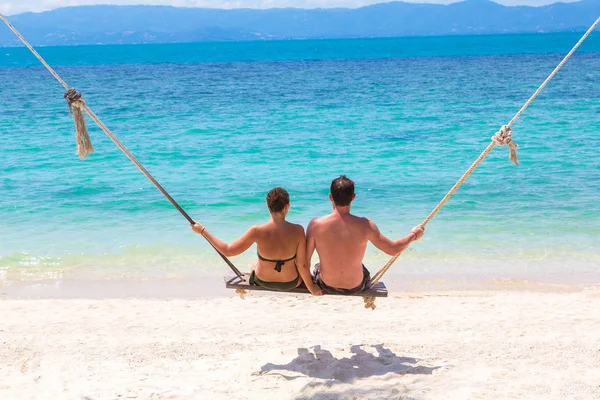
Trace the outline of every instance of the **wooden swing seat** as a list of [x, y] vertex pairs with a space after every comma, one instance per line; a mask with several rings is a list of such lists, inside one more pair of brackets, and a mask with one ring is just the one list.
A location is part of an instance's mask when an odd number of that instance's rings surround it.
[[[227, 289], [238, 289], [252, 291], [265, 291], [283, 293], [293, 293], [308, 294], [310, 293], [304, 284], [299, 287], [293, 289], [285, 292], [281, 292], [268, 289], [261, 286], [250, 285], [249, 283], [250, 273], [243, 273], [241, 278], [234, 276], [225, 276], [224, 278]], [[362, 292], [344, 295], [336, 294], [334, 295], [343, 296], [375, 297], [388, 297], [388, 292], [384, 282], [378, 282], [372, 287]], [[324, 295], [329, 295], [331, 294], [324, 293]]]

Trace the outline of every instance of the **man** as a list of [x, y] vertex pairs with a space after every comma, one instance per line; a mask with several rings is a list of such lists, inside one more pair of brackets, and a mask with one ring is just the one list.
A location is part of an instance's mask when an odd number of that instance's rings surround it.
[[314, 280], [324, 293], [337, 294], [343, 294], [356, 293], [365, 290], [370, 279], [369, 271], [362, 264], [366, 249], [369, 241], [379, 249], [391, 256], [401, 253], [414, 241], [420, 239], [424, 233], [423, 227], [418, 226], [413, 228], [410, 234], [394, 241], [384, 236], [379, 230], [376, 224], [368, 219], [355, 216], [350, 213], [351, 204], [355, 197], [353, 181], [343, 175], [332, 181], [329, 197], [333, 207], [333, 213], [313, 220], [309, 223], [307, 230], [307, 266], [310, 266], [313, 253], [316, 249], [321, 263], [316, 265]]

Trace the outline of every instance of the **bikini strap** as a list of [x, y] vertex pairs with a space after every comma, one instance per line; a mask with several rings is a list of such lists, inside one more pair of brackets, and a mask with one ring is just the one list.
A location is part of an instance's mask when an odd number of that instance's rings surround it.
[[276, 265], [274, 269], [278, 272], [282, 272], [282, 267], [286, 262], [294, 260], [296, 258], [296, 254], [292, 257], [288, 259], [284, 260], [273, 260], [267, 259], [261, 256], [259, 252], [257, 251], [258, 258], [262, 261], [272, 262], [276, 263]]

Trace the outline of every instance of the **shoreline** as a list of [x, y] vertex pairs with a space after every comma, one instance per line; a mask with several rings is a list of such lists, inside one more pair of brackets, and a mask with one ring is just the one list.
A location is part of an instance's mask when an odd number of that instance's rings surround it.
[[[24, 282], [0, 282], [0, 300], [55, 299], [71, 300], [134, 299], [156, 300], [161, 299], [198, 299], [216, 297], [238, 297], [234, 290], [225, 288], [224, 277], [207, 276], [203, 277], [132, 279], [68, 279]], [[390, 296], [397, 296], [417, 294], [464, 293], [498, 293], [502, 292], [523, 293], [574, 293], [600, 289], [600, 282], [577, 283], [566, 283], [546, 282], [522, 278], [500, 277], [475, 278], [471, 277], [452, 278], [440, 276], [404, 276], [391, 274], [382, 280], [386, 285]], [[287, 293], [251, 291], [248, 296], [267, 297], [271, 296], [312, 297], [308, 295]]]

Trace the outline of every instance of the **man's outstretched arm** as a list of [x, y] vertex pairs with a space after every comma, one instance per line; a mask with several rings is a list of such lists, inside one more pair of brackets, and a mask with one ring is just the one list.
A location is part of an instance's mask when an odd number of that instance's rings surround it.
[[424, 230], [422, 227], [418, 226], [412, 229], [410, 234], [402, 238], [396, 240], [392, 240], [383, 235], [375, 223], [369, 220], [370, 233], [369, 240], [379, 249], [389, 255], [392, 256], [396, 255], [404, 251], [412, 242], [421, 238], [424, 234]]

